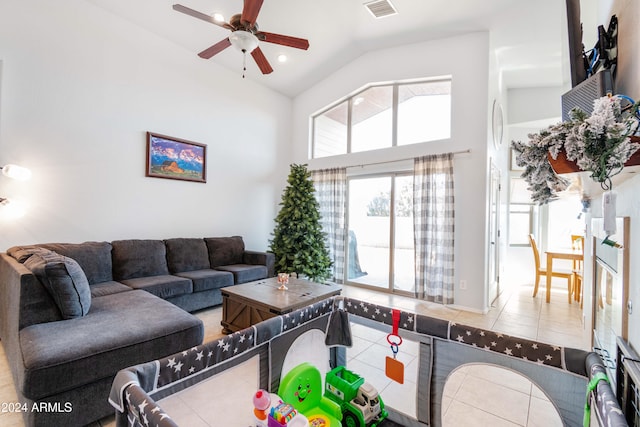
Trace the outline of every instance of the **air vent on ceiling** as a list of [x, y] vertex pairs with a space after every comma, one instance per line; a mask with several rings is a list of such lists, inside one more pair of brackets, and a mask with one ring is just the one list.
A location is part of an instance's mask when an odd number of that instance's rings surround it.
[[369, 2], [363, 4], [371, 14], [376, 18], [380, 18], [397, 14], [397, 11], [393, 5], [389, 0], [376, 0]]

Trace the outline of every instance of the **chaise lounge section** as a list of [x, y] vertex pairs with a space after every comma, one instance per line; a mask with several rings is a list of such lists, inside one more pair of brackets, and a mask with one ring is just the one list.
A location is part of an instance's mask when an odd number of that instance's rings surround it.
[[[27, 426], [79, 426], [88, 424], [112, 413], [107, 397], [116, 372], [125, 367], [170, 355], [201, 344], [204, 332], [202, 322], [188, 312], [221, 304], [221, 288], [244, 281], [258, 280], [273, 274], [273, 254], [245, 251], [242, 237], [234, 236], [214, 238], [178, 238], [163, 240], [119, 240], [111, 242], [55, 243], [15, 247], [0, 255], [0, 337], [7, 356], [20, 401], [27, 410], [23, 415]], [[48, 408], [41, 412], [32, 408]]]

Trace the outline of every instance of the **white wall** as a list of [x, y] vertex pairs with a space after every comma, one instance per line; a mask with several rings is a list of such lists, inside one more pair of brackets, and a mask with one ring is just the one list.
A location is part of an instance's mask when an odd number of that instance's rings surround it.
[[[0, 251], [14, 245], [51, 241], [113, 240], [123, 238], [153, 238], [243, 235], [248, 249], [266, 249], [281, 192], [287, 176], [290, 153], [291, 100], [211, 63], [205, 63], [192, 53], [82, 0], [53, 1], [0, 2], [0, 164], [15, 163], [32, 168], [33, 179], [22, 183], [0, 176], [0, 196], [21, 199], [29, 206], [26, 216], [14, 222], [0, 222]], [[207, 144], [207, 184], [145, 177], [145, 131], [160, 133]]]
[[[488, 216], [485, 228], [485, 237], [488, 248], [485, 258], [487, 266], [487, 304], [491, 304], [508, 287], [509, 283], [506, 279], [506, 268], [509, 261], [507, 255], [508, 233], [509, 169], [510, 138], [508, 125], [510, 121], [510, 100], [505, 82], [505, 75], [500, 63], [499, 28], [491, 33], [489, 53], [488, 103], [487, 126], [487, 165], [488, 175], [486, 183], [487, 189], [491, 194], [492, 182], [492, 170], [498, 171], [499, 175], [500, 188], [497, 195], [488, 194], [487, 206], [486, 210], [490, 213], [493, 209], [493, 198], [497, 197], [495, 201], [497, 205], [497, 232], [492, 232], [491, 215]], [[502, 121], [503, 125], [501, 143], [497, 146], [494, 139], [494, 113], [502, 111]], [[497, 250], [496, 260], [492, 260], [490, 252]], [[492, 262], [496, 265], [497, 271], [492, 274]], [[499, 282], [494, 284], [496, 273]], [[494, 111], [494, 101], [498, 108]]]
[[508, 90], [509, 107], [508, 111], [510, 124], [518, 124], [542, 120], [550, 120], [554, 123], [560, 122], [562, 113], [561, 97], [569, 88], [558, 86], [553, 87], [513, 88]]
[[[472, 153], [455, 156], [456, 228], [455, 270], [456, 274], [455, 305], [483, 311], [486, 307], [485, 235], [487, 190], [486, 186], [488, 90], [489, 34], [482, 32], [457, 37], [370, 52], [358, 58], [294, 99], [293, 108], [293, 129], [292, 133], [294, 161], [300, 163], [308, 163], [310, 169], [356, 165], [382, 161], [390, 161], [430, 154], [470, 149]], [[309, 116], [326, 106], [369, 83], [440, 76], [452, 75], [452, 134], [450, 139], [426, 143], [312, 160], [308, 159]], [[465, 279], [468, 283], [468, 290], [459, 290], [458, 282]]]

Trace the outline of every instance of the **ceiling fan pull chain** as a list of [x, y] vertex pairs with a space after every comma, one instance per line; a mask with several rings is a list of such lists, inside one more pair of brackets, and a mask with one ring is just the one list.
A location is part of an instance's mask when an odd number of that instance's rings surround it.
[[242, 50], [243, 54], [243, 76], [242, 74], [243, 79], [245, 78], [246, 70], [246, 50], [244, 49]]

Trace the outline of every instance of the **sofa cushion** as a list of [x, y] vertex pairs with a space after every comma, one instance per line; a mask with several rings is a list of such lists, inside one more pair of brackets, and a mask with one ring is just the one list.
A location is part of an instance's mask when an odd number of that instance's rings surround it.
[[131, 291], [132, 289], [131, 287], [127, 286], [122, 283], [113, 281], [104, 282], [90, 286], [91, 294], [93, 298], [103, 296], [109, 295], [117, 293]]
[[189, 271], [209, 269], [210, 267], [207, 246], [202, 238], [175, 238], [165, 240], [167, 262], [170, 273], [185, 272]]
[[244, 243], [241, 236], [234, 236], [230, 237], [224, 237], [204, 238], [208, 249], [211, 268], [215, 268], [219, 266], [226, 265], [239, 264], [243, 263]]
[[118, 370], [151, 360], [158, 359], [200, 344], [203, 339], [203, 325], [201, 320], [168, 302], [142, 291], [131, 291], [95, 298], [90, 314], [82, 318], [32, 325], [20, 331], [20, 343], [24, 360], [24, 374], [16, 385], [27, 398], [38, 399], [91, 383], [103, 378], [113, 378]]
[[113, 270], [113, 279], [117, 281], [128, 279], [152, 276], [166, 275], [169, 273], [166, 261], [166, 251], [164, 242], [161, 240], [140, 240], [133, 239], [129, 240], [120, 240], [111, 242], [112, 248]]
[[268, 271], [266, 266], [257, 265], [241, 264], [237, 264], [233, 265], [229, 265], [216, 267], [216, 269], [233, 273], [235, 279], [235, 283], [238, 284], [263, 279], [267, 277]]
[[37, 245], [71, 258], [75, 260], [81, 267], [85, 273], [90, 285], [113, 280], [112, 275], [112, 254], [111, 256], [112, 247], [110, 243], [106, 242], [86, 242], [77, 244], [69, 243], [52, 243]]
[[198, 292], [222, 288], [222, 287], [234, 285], [234, 277], [231, 272], [208, 269], [203, 270], [187, 271], [186, 272], [176, 273], [176, 276], [188, 278], [193, 282], [193, 292]]
[[91, 294], [88, 281], [82, 269], [76, 261], [52, 251], [40, 251], [30, 256], [24, 263], [25, 267], [32, 271], [51, 295], [61, 314], [63, 319], [71, 319], [84, 316], [88, 313], [91, 303]]
[[122, 280], [122, 283], [134, 289], [144, 290], [154, 295], [163, 299], [191, 293], [193, 292], [193, 286], [191, 280], [181, 277], [170, 275], [162, 275], [160, 276], [154, 276], [135, 278]]

